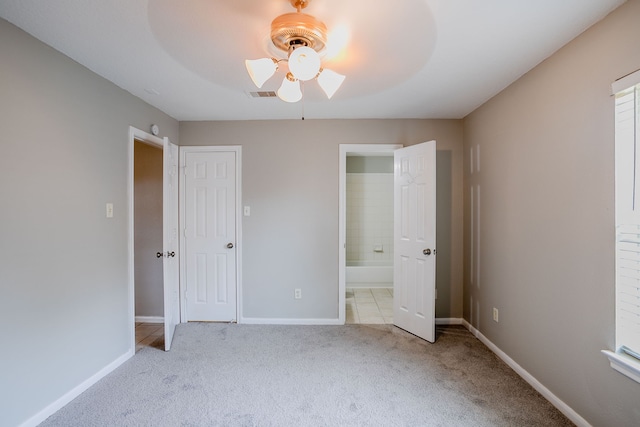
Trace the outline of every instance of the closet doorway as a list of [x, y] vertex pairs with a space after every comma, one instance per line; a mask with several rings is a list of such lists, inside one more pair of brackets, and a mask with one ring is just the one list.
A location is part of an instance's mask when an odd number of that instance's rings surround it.
[[[156, 318], [156, 311], [151, 317], [164, 322], [164, 350], [169, 351], [175, 329], [180, 320], [179, 301], [179, 272], [178, 227], [178, 147], [170, 142], [168, 138], [160, 138], [130, 126], [128, 150], [129, 154], [128, 177], [128, 263], [130, 338], [130, 353], [134, 355], [136, 347], [136, 316], [144, 314], [136, 311], [136, 269], [144, 269], [141, 265], [136, 265], [136, 257], [150, 258], [148, 266], [155, 260], [162, 266], [162, 280], [155, 283], [162, 283], [162, 306], [161, 317]], [[135, 147], [139, 142], [157, 148], [162, 152], [161, 178], [162, 194], [160, 203], [162, 220], [160, 230], [152, 230], [150, 234], [162, 236], [159, 245], [155, 240], [144, 248], [144, 254], [136, 254], [136, 239], [140, 243], [144, 241], [143, 236], [136, 236], [135, 210], [142, 207], [136, 207], [135, 195]]]
[[157, 252], [162, 252], [163, 242], [163, 147], [148, 143], [139, 139], [134, 139], [134, 283], [136, 351], [148, 346], [164, 350], [164, 315], [163, 268], [162, 257], [157, 256]]

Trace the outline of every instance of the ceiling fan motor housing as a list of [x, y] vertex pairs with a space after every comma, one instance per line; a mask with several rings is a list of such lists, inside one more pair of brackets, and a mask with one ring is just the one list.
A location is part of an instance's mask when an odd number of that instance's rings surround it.
[[288, 53], [293, 49], [298, 47], [307, 46], [320, 53], [325, 49], [327, 40], [327, 27], [323, 22], [310, 15], [298, 12], [280, 15], [272, 21], [271, 28], [271, 39], [274, 45], [279, 49]]

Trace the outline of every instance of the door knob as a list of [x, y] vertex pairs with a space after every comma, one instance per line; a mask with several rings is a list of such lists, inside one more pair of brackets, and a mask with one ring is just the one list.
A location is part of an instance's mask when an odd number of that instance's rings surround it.
[[429, 256], [427, 255], [431, 255], [431, 249], [424, 249], [423, 252], [423, 254]]
[[175, 253], [173, 250], [172, 252], [168, 252], [167, 255], [169, 257], [175, 257]]
[[157, 252], [156, 255], [157, 258], [159, 258], [163, 256], [163, 253], [161, 252]]
[[232, 249], [234, 247], [233, 243], [229, 243], [225, 246], [229, 249]]

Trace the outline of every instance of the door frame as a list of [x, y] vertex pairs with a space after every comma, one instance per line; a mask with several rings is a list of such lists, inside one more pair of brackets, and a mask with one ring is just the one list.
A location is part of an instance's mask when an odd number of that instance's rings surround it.
[[135, 353], [135, 284], [134, 237], [135, 233], [134, 226], [134, 148], [136, 140], [149, 145], [157, 147], [164, 151], [164, 140], [160, 138], [134, 127], [130, 125], [129, 130], [128, 154], [127, 194], [127, 202], [128, 254], [128, 317], [130, 336], [130, 342], [129, 355], [133, 356]]
[[[185, 153], [227, 152], [231, 151], [236, 153], [236, 189], [236, 235], [235, 239], [236, 245], [236, 322], [241, 324], [243, 319], [242, 306], [242, 195], [241, 191], [242, 187], [242, 147], [238, 145], [236, 146], [179, 146], [179, 160], [180, 176], [183, 177], [186, 171], [185, 166]], [[186, 211], [185, 200], [186, 183], [184, 179], [179, 179], [179, 239], [180, 261], [180, 319], [182, 323], [187, 323], [186, 290], [186, 280], [185, 276], [186, 268], [186, 257], [182, 256], [185, 251], [184, 233], [185, 227], [185, 215]]]
[[339, 257], [338, 309], [339, 323], [344, 324], [346, 320], [346, 160], [349, 155], [374, 155], [387, 154], [392, 156], [394, 151], [404, 146], [401, 144], [339, 144], [339, 237], [338, 241], [339, 245], [338, 251]]

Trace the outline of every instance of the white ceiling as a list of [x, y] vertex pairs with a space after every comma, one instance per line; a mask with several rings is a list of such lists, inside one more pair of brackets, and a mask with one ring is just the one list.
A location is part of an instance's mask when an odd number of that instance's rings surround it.
[[[251, 98], [247, 92], [258, 90], [247, 75], [243, 60], [267, 56], [270, 21], [278, 15], [295, 11], [288, 0], [0, 0], [0, 16], [14, 24], [124, 89], [179, 120], [235, 120], [313, 118], [458, 118], [464, 117], [622, 3], [623, 0], [315, 0], [303, 11], [325, 22], [331, 31], [347, 35], [343, 49], [328, 55], [324, 65], [347, 76], [343, 85], [330, 101], [323, 97], [314, 81], [305, 83], [305, 101], [290, 105], [276, 98]], [[277, 90], [284, 74], [280, 70], [261, 90]]]

